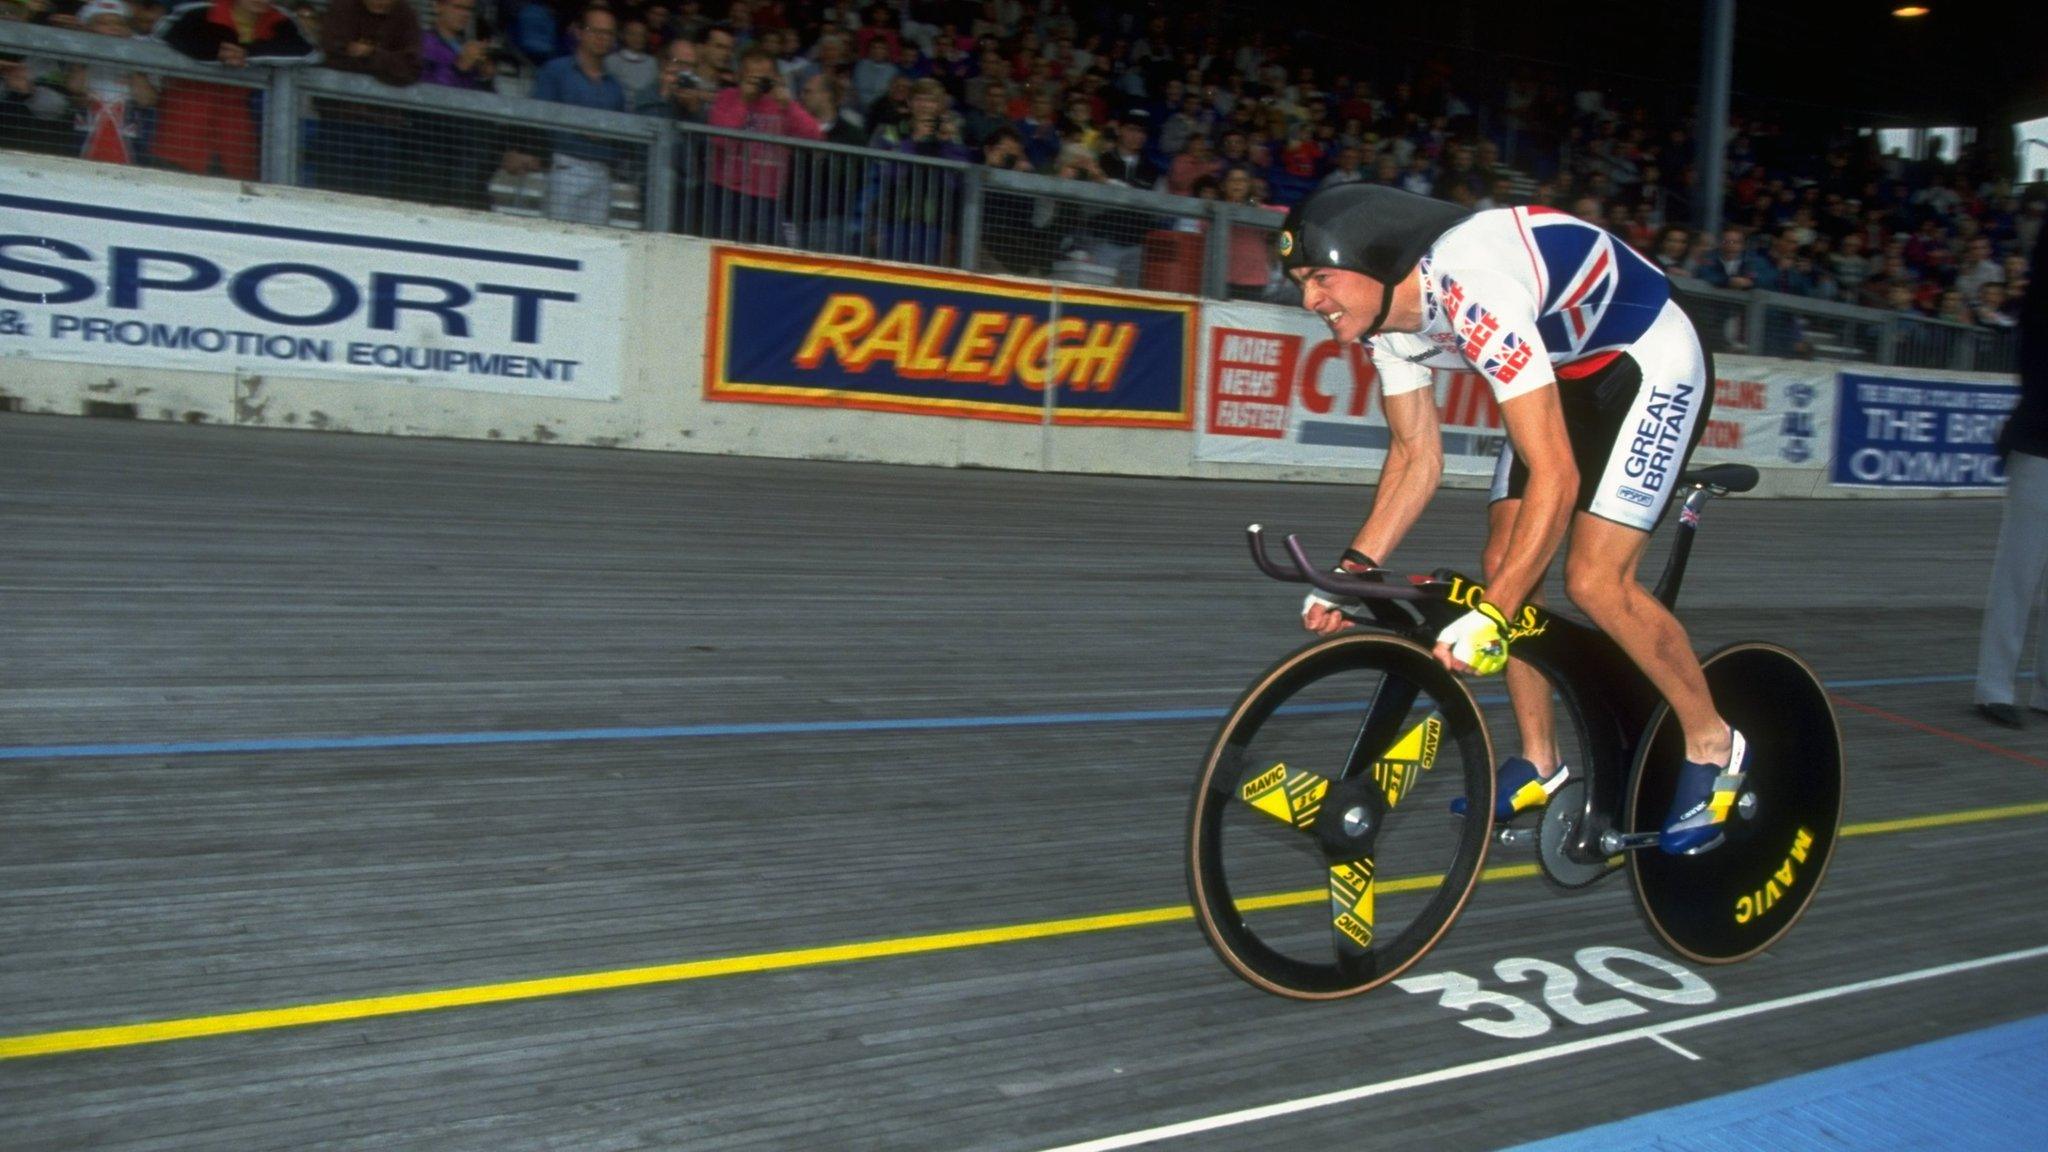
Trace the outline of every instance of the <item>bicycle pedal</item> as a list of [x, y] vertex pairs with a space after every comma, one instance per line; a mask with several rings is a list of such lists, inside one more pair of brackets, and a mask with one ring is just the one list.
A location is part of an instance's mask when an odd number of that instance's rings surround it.
[[1536, 843], [1538, 830], [1534, 827], [1497, 826], [1494, 837], [1498, 843], [1504, 846], [1517, 847]]

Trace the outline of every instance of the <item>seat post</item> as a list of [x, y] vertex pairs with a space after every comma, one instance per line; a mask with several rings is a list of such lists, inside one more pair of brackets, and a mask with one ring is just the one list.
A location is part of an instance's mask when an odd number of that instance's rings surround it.
[[1668, 609], [1674, 609], [1679, 589], [1682, 583], [1703, 508], [1715, 493], [1711, 487], [1697, 483], [1692, 485], [1680, 509], [1680, 522], [1673, 549], [1653, 595]]

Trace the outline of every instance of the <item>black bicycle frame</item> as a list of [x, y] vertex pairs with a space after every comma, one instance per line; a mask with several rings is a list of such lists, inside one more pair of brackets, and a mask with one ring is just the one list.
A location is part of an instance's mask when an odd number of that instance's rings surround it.
[[[1616, 818], [1638, 747], [1661, 696], [1615, 641], [1589, 623], [1531, 604], [1512, 621], [1512, 654], [1545, 675], [1584, 737], [1582, 752], [1588, 760], [1586, 810], [1566, 854], [1589, 863], [1605, 859], [1598, 842]], [[1254, 562], [1267, 575], [1283, 581], [1305, 582], [1334, 595], [1359, 598], [1377, 626], [1430, 648], [1444, 628], [1475, 607], [1485, 588], [1448, 569], [1402, 582], [1318, 569], [1292, 534], [1284, 540], [1293, 569], [1274, 563], [1265, 553], [1261, 526], [1247, 529]], [[1687, 490], [1673, 547], [1654, 594], [1668, 609], [1675, 607], [1704, 505], [1714, 495], [1753, 488], [1758, 476], [1753, 469], [1730, 465], [1700, 470], [1680, 478]]]

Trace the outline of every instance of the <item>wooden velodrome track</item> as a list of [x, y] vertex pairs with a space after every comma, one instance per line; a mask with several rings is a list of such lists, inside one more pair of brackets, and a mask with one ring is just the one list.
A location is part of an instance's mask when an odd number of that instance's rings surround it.
[[[1254, 673], [1297, 643], [1295, 596], [1250, 569], [1240, 530], [1257, 519], [1332, 550], [1365, 506], [1363, 487], [1172, 482], [783, 462], [0, 416], [0, 1148], [1044, 1149], [1188, 1124], [1171, 1149], [1495, 1148], [2048, 1011], [2048, 716], [2022, 734], [1985, 727], [1967, 711], [1981, 600], [2000, 507], [1995, 501], [1718, 501], [1708, 513], [1683, 612], [1700, 647], [1765, 637], [1801, 650], [1835, 689], [1850, 760], [1847, 837], [1812, 912], [1776, 950], [1742, 965], [1700, 970], [1716, 999], [1513, 1041], [1479, 1034], [1436, 1000], [1393, 989], [1323, 1006], [1277, 1001], [1228, 976], [1187, 919], [1180, 857], [1187, 789], [1216, 717]], [[1565, 895], [1503, 849], [1460, 924], [1417, 971], [1489, 974], [1511, 955], [1569, 962], [1589, 944], [1658, 952], [1621, 879]], [[1473, 565], [1482, 520], [1477, 492], [1445, 492], [1401, 566]]]

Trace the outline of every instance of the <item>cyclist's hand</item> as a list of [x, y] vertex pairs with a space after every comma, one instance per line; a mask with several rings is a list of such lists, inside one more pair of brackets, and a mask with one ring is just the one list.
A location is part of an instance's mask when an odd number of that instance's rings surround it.
[[1480, 599], [1477, 607], [1455, 620], [1439, 634], [1433, 653], [1438, 661], [1452, 671], [1491, 675], [1499, 673], [1507, 664], [1509, 627], [1504, 614], [1492, 604]]
[[[1321, 636], [1330, 636], [1353, 625], [1353, 616], [1363, 612], [1363, 601], [1357, 597], [1336, 595], [1313, 588], [1304, 598], [1302, 612], [1304, 629]], [[1331, 571], [1335, 574], [1376, 580], [1381, 579], [1376, 561], [1355, 550], [1347, 550], [1342, 563]]]
[[1304, 599], [1302, 612], [1303, 626], [1309, 631], [1321, 636], [1328, 636], [1351, 626], [1350, 614], [1362, 609], [1363, 602], [1355, 597], [1336, 596], [1315, 588]]

